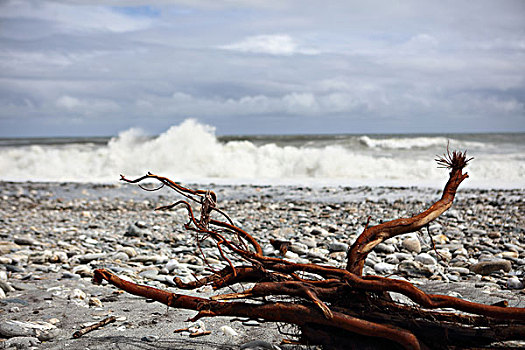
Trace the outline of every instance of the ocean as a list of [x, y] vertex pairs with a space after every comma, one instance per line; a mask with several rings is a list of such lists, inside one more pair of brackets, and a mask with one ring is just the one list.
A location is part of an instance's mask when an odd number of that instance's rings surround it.
[[470, 177], [461, 185], [470, 188], [525, 188], [525, 133], [491, 134], [474, 134], [302, 135], [226, 136], [217, 136], [213, 127], [191, 120], [187, 120], [158, 135], [148, 135], [137, 129], [129, 129], [114, 137], [74, 138], [32, 138], [0, 139], [0, 181], [32, 181], [118, 183], [120, 173], [131, 179], [149, 172], [187, 183], [322, 186], [326, 185], [357, 186], [442, 187], [448, 178], [447, 170], [438, 168], [434, 159], [447, 151], [447, 144], [451, 150], [467, 151], [468, 157], [474, 157], [467, 168]]

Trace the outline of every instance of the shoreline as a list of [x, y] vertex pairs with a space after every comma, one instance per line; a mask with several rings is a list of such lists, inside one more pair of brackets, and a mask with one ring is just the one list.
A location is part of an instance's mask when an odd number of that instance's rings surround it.
[[[0, 332], [3, 323], [11, 321], [48, 323], [56, 326], [40, 339], [42, 349], [82, 348], [99, 349], [238, 349], [241, 344], [257, 339], [277, 344], [282, 337], [274, 324], [259, 324], [254, 327], [224, 318], [203, 319], [211, 335], [199, 338], [189, 338], [187, 334], [173, 334], [174, 329], [187, 327], [186, 319], [195, 313], [171, 309], [166, 315], [166, 307], [123, 293], [108, 285], [95, 286], [91, 282], [92, 271], [97, 268], [107, 268], [136, 282], [175, 291], [169, 280], [175, 276], [190, 279], [205, 272], [205, 266], [197, 254], [194, 238], [181, 227], [187, 217], [182, 211], [154, 212], [156, 206], [169, 204], [179, 198], [173, 191], [146, 192], [135, 186], [122, 184], [106, 185], [83, 183], [0, 182], [1, 203], [0, 208], [0, 279], [6, 295], [0, 302]], [[525, 289], [509, 282], [523, 282], [525, 265], [524, 219], [521, 214], [525, 205], [525, 190], [459, 190], [452, 208], [430, 225], [431, 233], [436, 240], [438, 250], [451, 259], [441, 262], [434, 253], [426, 233], [419, 235], [420, 253], [405, 250], [403, 237], [387, 241], [367, 259], [365, 274], [399, 275], [431, 293], [457, 295], [473, 301], [492, 303], [507, 300], [510, 306], [525, 307]], [[372, 223], [414, 214], [439, 198], [442, 190], [413, 188], [332, 187], [208, 185], [218, 196], [220, 208], [261, 242], [267, 254], [276, 254], [268, 245], [269, 238], [292, 240], [293, 248], [289, 258], [339, 266], [344, 263], [345, 249], [363, 228], [368, 215], [372, 215]], [[102, 319], [109, 315], [117, 316], [117, 322], [73, 340], [71, 335], [84, 324]], [[483, 261], [504, 261], [511, 266], [510, 270], [479, 274], [469, 270], [472, 266]], [[204, 246], [203, 250], [214, 267], [224, 266], [212, 247]], [[236, 337], [224, 335], [220, 328], [226, 324], [240, 334]], [[205, 296], [221, 293], [202, 289], [183, 293]], [[12, 339], [4, 335], [5, 342]]]

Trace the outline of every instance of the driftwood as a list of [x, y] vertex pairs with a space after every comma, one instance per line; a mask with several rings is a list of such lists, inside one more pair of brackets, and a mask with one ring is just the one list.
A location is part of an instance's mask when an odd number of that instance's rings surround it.
[[[209, 276], [187, 283], [174, 279], [179, 289], [193, 289], [208, 284], [218, 289], [235, 284], [255, 283], [253, 287], [238, 293], [222, 294], [207, 298], [194, 297], [136, 284], [122, 279], [106, 270], [95, 270], [94, 281], [98, 283], [104, 280], [127, 292], [160, 302], [171, 307], [195, 310], [199, 313], [190, 320], [213, 316], [235, 316], [296, 325], [299, 329], [297, 342], [303, 344], [323, 344], [327, 349], [400, 348], [413, 349], [466, 348], [487, 346], [496, 342], [525, 339], [525, 309], [520, 308], [480, 304], [449, 296], [426, 294], [409, 282], [377, 276], [363, 276], [362, 271], [366, 257], [375, 246], [385, 240], [398, 235], [419, 230], [451, 207], [458, 187], [468, 176], [463, 170], [469, 161], [465, 153], [448, 151], [445, 155], [437, 159], [439, 165], [450, 170], [450, 176], [441, 198], [428, 209], [413, 217], [394, 220], [370, 227], [368, 225], [348, 251], [346, 269], [323, 265], [294, 263], [283, 259], [265, 256], [256, 239], [233, 223], [226, 213], [217, 207], [217, 198], [214, 192], [186, 188], [166, 178], [149, 173], [137, 179], [129, 180], [122, 176], [122, 180], [129, 183], [139, 183], [147, 178], [159, 181], [162, 187], [167, 186], [200, 205], [200, 216], [196, 217], [189, 202], [184, 200], [156, 209], [166, 210], [181, 206], [187, 210], [189, 219], [184, 228], [194, 232], [199, 243], [206, 239], [213, 240], [218, 251], [227, 266]], [[414, 305], [407, 305], [394, 301], [388, 292], [399, 293], [411, 299]], [[285, 255], [289, 243], [282, 241], [271, 241], [273, 246]]]

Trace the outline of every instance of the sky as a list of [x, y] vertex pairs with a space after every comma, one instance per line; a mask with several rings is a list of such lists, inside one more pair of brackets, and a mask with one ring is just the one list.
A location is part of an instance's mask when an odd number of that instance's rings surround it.
[[159, 133], [189, 118], [214, 126], [218, 134], [399, 133], [525, 132], [525, 1], [463, 1], [410, 1], [214, 0], [107, 0], [36, 0], [30, 1], [0, 0], [0, 137], [109, 136], [132, 127], [139, 127], [152, 134]]

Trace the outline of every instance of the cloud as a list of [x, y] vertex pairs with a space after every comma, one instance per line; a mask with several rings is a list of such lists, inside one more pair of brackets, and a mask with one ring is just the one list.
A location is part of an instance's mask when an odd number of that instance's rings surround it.
[[283, 34], [276, 35], [264, 35], [250, 36], [238, 42], [218, 47], [222, 49], [243, 52], [276, 55], [283, 55], [287, 56], [295, 54], [317, 54], [318, 52], [312, 49], [307, 49], [300, 46], [291, 36]]
[[55, 29], [63, 32], [72, 31], [105, 31], [119, 33], [131, 32], [147, 28], [153, 23], [149, 18], [142, 16], [131, 16], [106, 6], [92, 5], [73, 5], [65, 3], [54, 3], [47, 1], [31, 1], [9, 0], [0, 6], [2, 9], [0, 18], [21, 20], [26, 19], [44, 21], [53, 25]]
[[0, 131], [2, 135], [15, 136], [12, 126], [19, 122], [19, 129], [33, 128], [35, 134], [50, 132], [46, 125], [61, 125], [65, 131], [74, 117], [83, 133], [109, 134], [105, 129], [111, 123], [113, 132], [137, 125], [166, 126], [187, 117], [204, 118], [212, 125], [219, 124], [230, 133], [257, 133], [266, 119], [289, 131], [313, 132], [324, 127], [341, 132], [351, 124], [376, 132], [407, 132], [406, 126], [418, 125], [419, 130], [435, 131], [435, 124], [442, 124], [442, 130], [469, 131], [474, 117], [484, 118], [475, 125], [484, 130], [525, 130], [525, 76], [525, 4], [521, 1], [480, 1], [475, 4], [460, 2], [407, 1], [402, 4], [385, 1], [332, 1], [329, 6], [311, 0], [272, 2], [255, 0], [225, 1], [112, 0], [30, 1], [0, 1]]
[[106, 113], [116, 112], [120, 110], [120, 107], [113, 101], [105, 99], [97, 98], [88, 98], [82, 99], [67, 95], [65, 95], [58, 98], [56, 102], [56, 106], [60, 109], [65, 110], [69, 112], [73, 112], [78, 115], [95, 116], [102, 117], [106, 117]]

